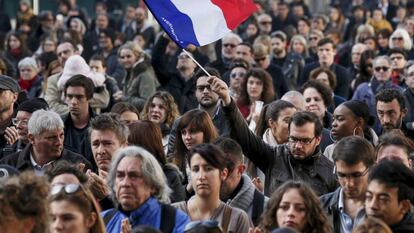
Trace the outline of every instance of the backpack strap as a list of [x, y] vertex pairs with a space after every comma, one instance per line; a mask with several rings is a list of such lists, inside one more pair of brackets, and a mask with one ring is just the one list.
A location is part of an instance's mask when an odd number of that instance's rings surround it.
[[223, 232], [228, 232], [228, 229], [231, 217], [232, 212], [232, 208], [226, 204], [224, 206], [224, 210], [222, 220], [222, 222], [221, 227], [222, 225]]
[[264, 203], [265, 199], [264, 195], [256, 189], [255, 189], [254, 193], [252, 209], [252, 219], [254, 226], [258, 226], [258, 225], [260, 221], [260, 217], [263, 212], [264, 207]]
[[118, 209], [114, 208], [110, 210], [109, 210], [106, 215], [103, 216], [103, 220], [106, 227], [109, 222], [114, 216], [117, 211], [117, 210]]
[[173, 206], [166, 204], [160, 203], [161, 207], [161, 217], [160, 230], [164, 233], [172, 233], [174, 229], [175, 225], [176, 215], [176, 210]]

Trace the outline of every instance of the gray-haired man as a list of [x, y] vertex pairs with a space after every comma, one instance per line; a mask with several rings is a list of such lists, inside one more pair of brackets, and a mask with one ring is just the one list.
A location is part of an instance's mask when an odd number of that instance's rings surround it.
[[17, 168], [19, 171], [30, 170], [34, 170], [36, 174], [43, 175], [47, 168], [53, 165], [53, 163], [59, 160], [66, 160], [72, 163], [82, 163], [86, 165], [86, 168], [91, 168], [91, 164], [81, 155], [67, 150], [63, 148], [64, 132], [64, 125], [62, 120], [58, 114], [52, 111], [41, 110], [37, 110], [32, 115], [28, 123], [28, 132], [29, 144], [21, 151], [10, 155], [0, 160], [0, 164], [7, 164]]

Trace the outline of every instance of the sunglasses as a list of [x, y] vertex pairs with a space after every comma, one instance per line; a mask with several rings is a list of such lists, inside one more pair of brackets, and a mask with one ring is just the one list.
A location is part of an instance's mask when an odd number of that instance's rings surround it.
[[318, 40], [318, 37], [309, 37], [309, 40]]
[[263, 58], [259, 58], [253, 59], [258, 63], [263, 61], [267, 58], [265, 57], [261, 57]]
[[234, 72], [236, 73], [231, 73], [230, 76], [231, 78], [242, 77], [242, 78], [245, 77], [246, 73], [244, 72]]
[[389, 70], [389, 67], [383, 66], [377, 66], [379, 67], [375, 67], [374, 70], [378, 72], [380, 72], [382, 69], [385, 73], [386, 72]]
[[50, 195], [55, 195], [63, 191], [67, 194], [72, 194], [77, 192], [80, 190], [82, 190], [82, 186], [79, 184], [56, 184], [51, 187]]
[[238, 45], [232, 44], [223, 44], [224, 47], [226, 47], [234, 48]]
[[270, 21], [261, 21], [263, 22], [259, 22], [259, 24], [265, 25], [272, 24], [272, 22]]
[[398, 40], [400, 41], [405, 40], [401, 37], [393, 37], [392, 40]]
[[198, 227], [204, 227], [210, 230], [216, 229], [221, 231], [221, 228], [218, 222], [219, 221], [213, 220], [208, 220], [206, 221], [193, 221], [187, 224], [184, 229], [184, 232], [190, 231]]

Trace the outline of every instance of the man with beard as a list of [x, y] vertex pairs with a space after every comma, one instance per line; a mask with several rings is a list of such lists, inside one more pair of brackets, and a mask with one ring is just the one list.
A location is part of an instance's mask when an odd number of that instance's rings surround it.
[[368, 183], [368, 171], [370, 167], [374, 165], [375, 159], [375, 152], [373, 147], [368, 141], [363, 138], [355, 136], [351, 136], [343, 139], [338, 142], [333, 153], [333, 158], [336, 168], [335, 173], [340, 186], [336, 191], [323, 195], [321, 198], [322, 207], [328, 216], [334, 233], [348, 233], [352, 232], [353, 227], [357, 225], [364, 219], [365, 215], [364, 209], [365, 195]]
[[245, 174], [246, 166], [244, 162], [244, 156], [241, 147], [237, 142], [230, 138], [225, 137], [221, 137], [215, 141], [215, 145], [219, 146], [222, 149], [226, 156], [226, 167], [228, 170], [228, 175], [226, 179], [222, 181], [220, 193], [220, 199], [230, 206], [239, 208], [246, 212], [251, 219], [254, 225], [257, 226], [260, 221], [260, 217], [267, 204], [268, 200], [260, 191], [258, 191], [248, 175]]
[[385, 89], [381, 91], [376, 95], [376, 106], [377, 116], [382, 128], [382, 132], [387, 132], [393, 129], [401, 129], [408, 138], [414, 139], [414, 131], [407, 128], [405, 123], [403, 125], [403, 119], [407, 113], [406, 102], [404, 95], [397, 89]]
[[88, 128], [91, 120], [95, 115], [89, 104], [89, 100], [92, 98], [94, 91], [94, 85], [92, 80], [83, 75], [75, 75], [66, 82], [64, 89], [65, 100], [69, 108], [69, 113], [62, 116], [65, 127], [65, 135], [64, 146], [65, 148], [83, 155], [93, 166], [94, 172], [96, 169], [96, 164], [93, 155], [90, 142], [88, 138]]
[[0, 126], [0, 159], [2, 154], [5, 149], [7, 150], [6, 146], [11, 145], [18, 139], [18, 134], [16, 128], [12, 124], [12, 118], [16, 115], [14, 107], [16, 100], [17, 102], [18, 94], [20, 89], [18, 85], [17, 81], [10, 77], [4, 75], [0, 75]]
[[271, 146], [264, 142], [260, 137], [255, 135], [249, 128], [234, 101], [230, 96], [228, 88], [224, 81], [219, 78], [212, 76], [207, 80], [211, 88], [221, 99], [221, 103], [224, 114], [229, 124], [231, 138], [237, 141], [241, 146], [245, 155], [259, 168], [265, 173], [267, 182], [265, 188], [265, 196], [272, 193], [285, 182], [289, 180], [300, 180], [310, 185], [316, 193], [320, 195], [334, 191], [337, 187], [337, 183], [333, 173], [333, 163], [327, 158], [322, 155], [319, 146], [323, 127], [321, 122], [317, 116], [313, 113], [304, 111], [299, 111], [294, 114], [290, 120], [288, 126], [289, 130], [288, 143], [275, 146]]
[[[210, 116], [214, 124], [219, 132], [220, 136], [229, 136], [229, 122], [225, 117], [219, 101], [219, 97], [216, 93], [212, 91], [210, 84], [208, 82], [209, 77], [200, 69], [195, 75], [194, 79], [196, 83], [196, 89], [195, 96], [197, 100], [198, 104], [198, 108], [207, 112]], [[176, 130], [177, 127], [181, 118], [178, 118], [174, 123], [171, 129], [168, 144], [168, 151], [169, 153], [174, 151], [174, 146]], [[207, 72], [215, 76], [220, 77], [219, 72], [215, 69], [206, 67]]]

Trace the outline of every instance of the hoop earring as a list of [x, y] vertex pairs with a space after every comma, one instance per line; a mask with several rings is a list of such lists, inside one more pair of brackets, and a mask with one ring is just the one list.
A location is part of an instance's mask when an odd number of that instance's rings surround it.
[[336, 141], [332, 136], [332, 129], [328, 132], [330, 132], [329, 135], [330, 139], [334, 142], [336, 142]]
[[358, 130], [356, 129], [360, 129], [361, 133], [363, 138], [365, 138], [363, 130], [361, 127], [358, 126], [354, 128], [353, 133], [354, 136], [361, 136], [359, 135], [358, 135], [356, 131]]

